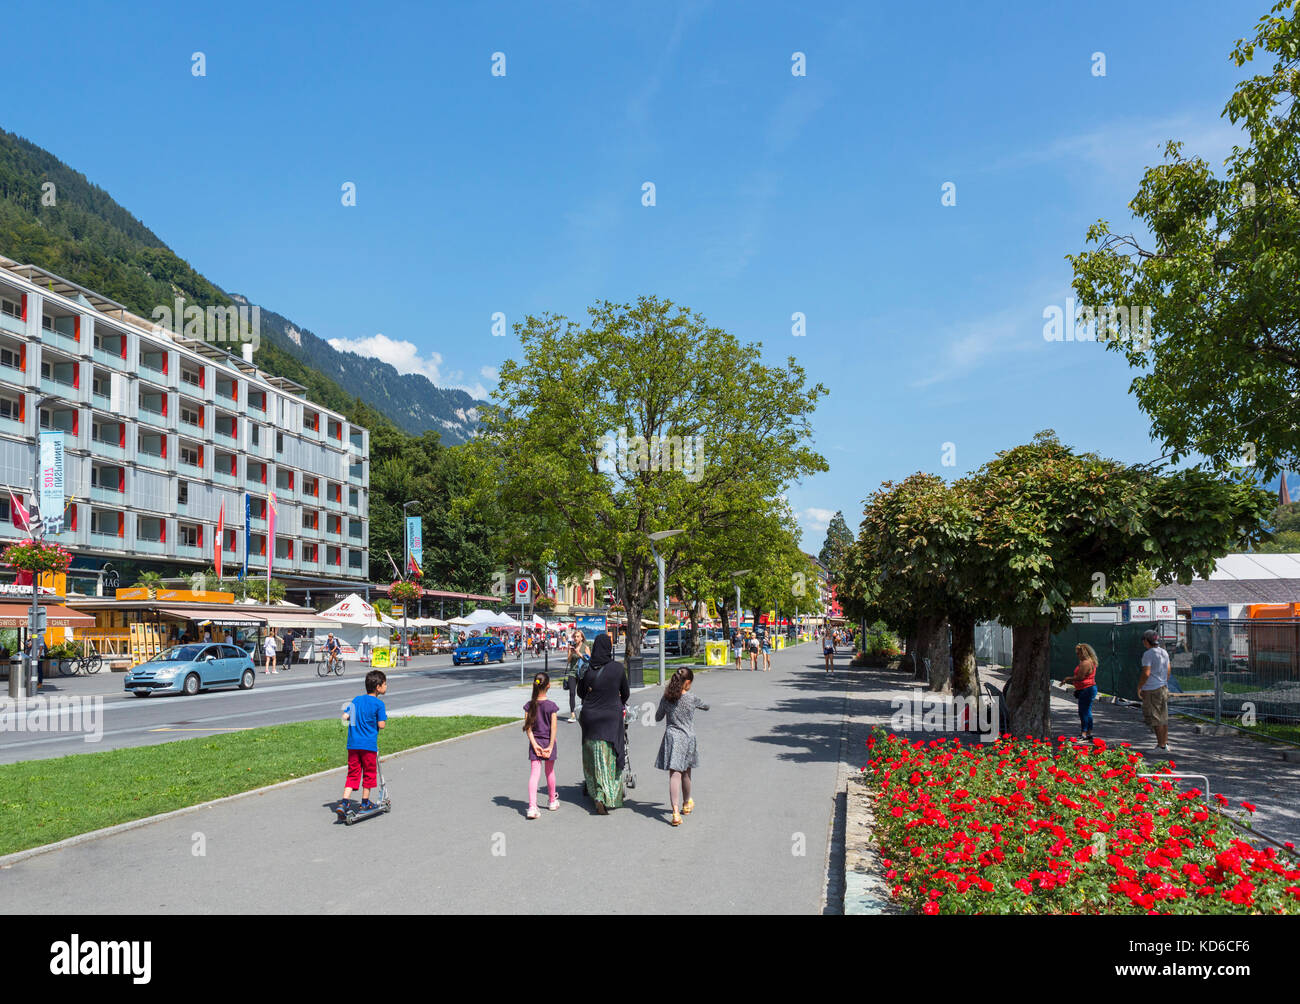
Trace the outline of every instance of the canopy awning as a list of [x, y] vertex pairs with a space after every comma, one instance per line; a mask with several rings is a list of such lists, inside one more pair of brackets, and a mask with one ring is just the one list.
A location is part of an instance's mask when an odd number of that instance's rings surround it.
[[[43, 604], [41, 608], [46, 612], [47, 627], [93, 627], [96, 622], [94, 617], [72, 610], [62, 605]], [[27, 628], [31, 605], [23, 603], [0, 603], [0, 628]]]
[[313, 613], [285, 613], [269, 612], [264, 614], [266, 626], [276, 628], [334, 630], [339, 626], [338, 622], [317, 615]]
[[227, 614], [218, 612], [189, 610], [181, 608], [159, 608], [159, 613], [202, 625], [211, 625], [217, 627], [262, 627], [269, 614], [253, 615], [246, 613], [233, 613]]

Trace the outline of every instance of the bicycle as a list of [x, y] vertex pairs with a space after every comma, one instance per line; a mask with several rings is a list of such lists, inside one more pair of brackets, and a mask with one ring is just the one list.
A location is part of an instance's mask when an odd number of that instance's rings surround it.
[[337, 676], [342, 676], [345, 668], [343, 660], [339, 654], [335, 653], [328, 653], [323, 661], [317, 662], [317, 668], [318, 676], [325, 677], [332, 673]]
[[92, 645], [76, 662], [75, 673], [80, 674], [92, 675], [99, 672], [103, 664], [103, 658]]

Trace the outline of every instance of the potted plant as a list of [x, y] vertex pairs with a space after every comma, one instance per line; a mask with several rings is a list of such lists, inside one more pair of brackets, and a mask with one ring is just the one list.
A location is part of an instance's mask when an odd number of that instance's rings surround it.
[[421, 595], [421, 589], [413, 583], [402, 580], [396, 580], [389, 586], [388, 595], [390, 600], [396, 603], [408, 603], [418, 601]]
[[56, 543], [24, 539], [9, 544], [0, 556], [0, 560], [16, 569], [34, 574], [42, 574], [48, 572], [61, 573], [66, 571], [72, 557], [70, 552]]

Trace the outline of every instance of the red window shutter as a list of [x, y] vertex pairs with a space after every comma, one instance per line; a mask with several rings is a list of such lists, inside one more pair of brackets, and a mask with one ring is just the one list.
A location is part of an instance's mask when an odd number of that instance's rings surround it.
[[197, 546], [201, 548], [203, 545], [203, 528], [201, 525], [197, 527], [196, 534]]
[[[162, 414], [165, 418], [168, 414], [168, 402], [169, 394], [165, 392], [162, 395]], [[164, 356], [164, 363], [165, 365], [166, 356]]]
[[125, 488], [125, 468], [119, 468], [119, 492], [124, 492]]
[[123, 335], [119, 335], [120, 349], [120, 354], [122, 359], [125, 360], [127, 356], [127, 352], [126, 337]]
[[74, 388], [79, 389], [81, 366], [79, 362], [74, 365]]
[[198, 448], [198, 466], [201, 470], [204, 465], [204, 449], [201, 445]]
[[124, 537], [124, 513], [120, 511], [118, 513], [118, 530], [117, 534], [120, 538]]
[[70, 506], [71, 512], [71, 528], [74, 533], [77, 529], [78, 509], [79, 507], [74, 503]]
[[119, 422], [119, 448], [125, 448], [125, 422]]
[[[169, 359], [170, 353], [166, 351], [163, 352], [162, 371], [165, 376], [169, 370]], [[164, 406], [164, 414], [166, 414], [165, 405]]]
[[28, 318], [28, 296], [24, 293], [21, 298], [22, 319], [25, 323]]
[[20, 345], [20, 369], [25, 373], [27, 368], [26, 363], [27, 361], [26, 344], [24, 343]]
[[20, 422], [25, 420], [25, 394], [19, 394], [20, 416]]
[[74, 315], [74, 340], [79, 343], [81, 339], [81, 315]]
[[162, 456], [165, 460], [167, 456], [168, 436], [164, 434], [161, 438], [161, 444]]
[[206, 370], [206, 366], [202, 366], [200, 369], [200, 387], [205, 389]]
[[79, 419], [80, 409], [73, 409], [73, 427], [72, 432], [74, 437], [78, 435], [79, 429]]
[[159, 524], [160, 542], [166, 542], [166, 536], [167, 524], [165, 519], [160, 519]]

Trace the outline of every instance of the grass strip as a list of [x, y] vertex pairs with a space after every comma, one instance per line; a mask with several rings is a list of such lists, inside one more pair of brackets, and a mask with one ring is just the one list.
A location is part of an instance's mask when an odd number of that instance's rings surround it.
[[[145, 746], [0, 765], [0, 855], [36, 847], [87, 832], [170, 811], [346, 765], [346, 727], [337, 718], [265, 727]], [[380, 738], [381, 755], [463, 735], [515, 720], [503, 716], [391, 717]]]

